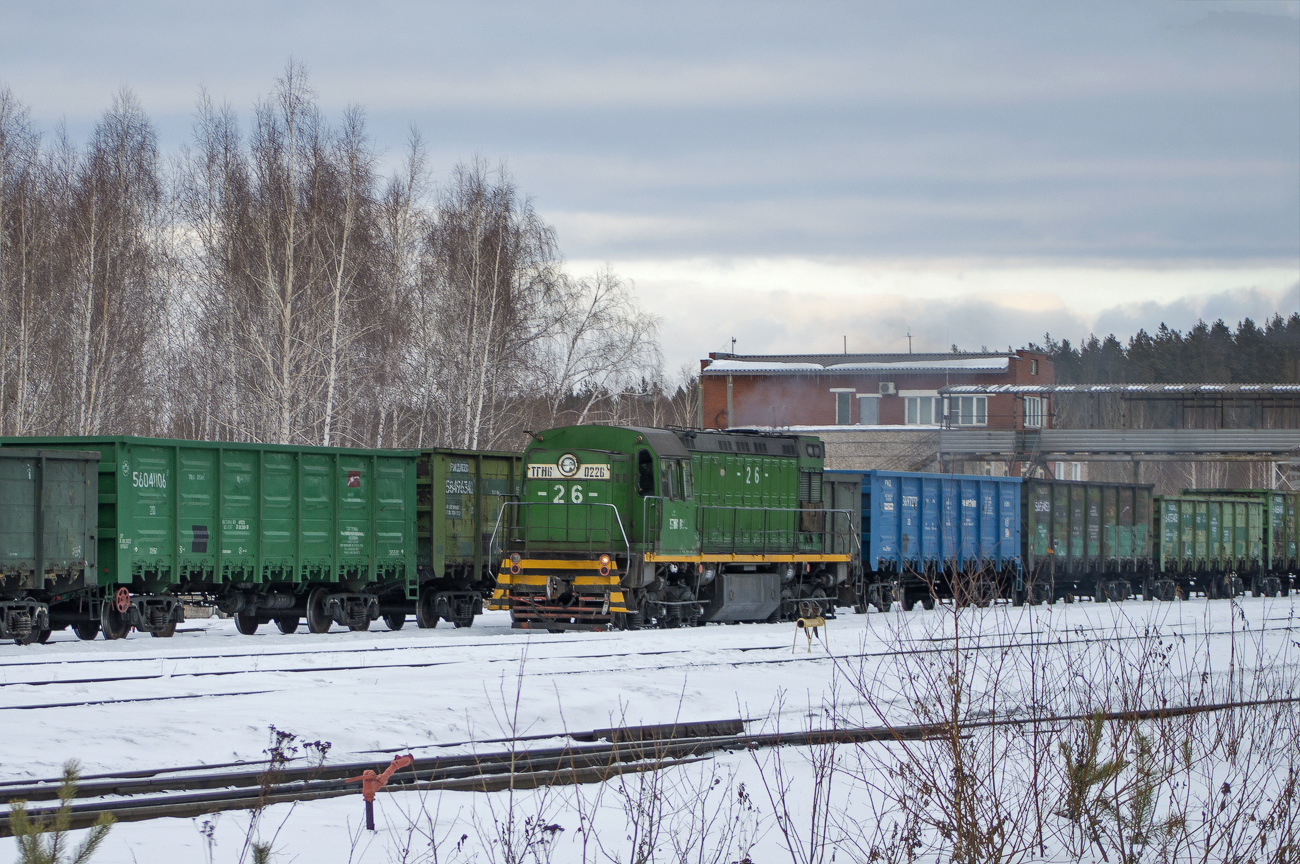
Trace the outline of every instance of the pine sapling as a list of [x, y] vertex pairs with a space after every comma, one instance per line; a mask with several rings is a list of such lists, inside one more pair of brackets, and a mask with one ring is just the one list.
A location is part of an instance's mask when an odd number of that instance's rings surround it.
[[86, 864], [104, 841], [115, 821], [113, 814], [105, 813], [100, 816], [83, 842], [72, 851], [67, 848], [71, 841], [68, 837], [72, 817], [71, 802], [75, 799], [80, 773], [80, 764], [75, 760], [69, 760], [65, 765], [58, 795], [60, 803], [58, 810], [50, 817], [31, 819], [27, 814], [24, 801], [17, 800], [11, 801], [10, 822], [12, 832], [18, 845], [19, 854], [15, 864]]

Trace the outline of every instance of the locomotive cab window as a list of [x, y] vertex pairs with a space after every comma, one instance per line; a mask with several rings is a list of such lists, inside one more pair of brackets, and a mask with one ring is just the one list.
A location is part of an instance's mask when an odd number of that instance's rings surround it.
[[643, 449], [638, 452], [637, 463], [637, 493], [642, 496], [649, 496], [655, 493], [655, 483], [653, 458], [648, 450]]
[[678, 499], [679, 497], [675, 476], [678, 469], [678, 462], [675, 460], [661, 460], [661, 483], [660, 487], [662, 496], [669, 499]]

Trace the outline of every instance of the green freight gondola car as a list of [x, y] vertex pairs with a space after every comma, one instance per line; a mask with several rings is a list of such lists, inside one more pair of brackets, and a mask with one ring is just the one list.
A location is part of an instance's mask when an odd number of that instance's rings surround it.
[[1045, 599], [1050, 602], [1082, 595], [1100, 599], [1123, 600], [1131, 594], [1135, 583], [1144, 584], [1151, 571], [1151, 524], [1154, 486], [1148, 484], [1102, 483], [1027, 478], [1022, 489], [1022, 537], [1027, 588], [1031, 600]]
[[97, 552], [97, 452], [6, 448], [0, 450], [0, 638], [12, 638], [21, 645], [47, 639], [52, 629], [61, 629], [74, 621], [67, 614], [95, 584]]
[[[495, 583], [496, 564], [489, 549], [493, 532], [505, 502], [519, 501], [521, 453], [442, 449], [420, 450], [417, 466], [417, 526], [420, 591], [414, 609], [419, 627], [434, 627], [441, 618], [460, 627], [472, 625], [474, 616], [481, 611], [483, 598], [491, 596]], [[400, 628], [406, 613], [406, 608], [385, 607], [385, 618], [391, 627]]]
[[1262, 572], [1265, 553], [1266, 504], [1261, 498], [1229, 497], [1194, 492], [1156, 497], [1157, 526], [1157, 554], [1156, 597], [1169, 600], [1177, 593], [1187, 596], [1198, 592], [1210, 597], [1231, 596], [1241, 593], [1244, 580]]
[[525, 479], [520, 503], [504, 508], [496, 546], [507, 558], [502, 560], [492, 607], [510, 609], [516, 627], [556, 630], [643, 626], [672, 627], [710, 621], [753, 621], [788, 615], [830, 612], [857, 552], [855, 508], [828, 507], [823, 475], [823, 447], [817, 438], [732, 431], [704, 432], [634, 427], [585, 426], [560, 428], [536, 434], [524, 455]]
[[99, 454], [97, 584], [78, 599], [79, 636], [93, 638], [93, 622], [99, 621], [109, 639], [124, 636], [133, 628], [168, 637], [183, 618], [181, 595], [197, 594], [216, 599], [219, 607], [235, 616], [240, 632], [251, 633], [260, 624], [274, 619], [284, 633], [295, 630], [304, 614], [312, 631], [323, 632], [334, 622], [364, 630], [380, 613], [380, 603], [414, 601], [418, 593], [415, 524], [416, 452], [189, 441], [127, 437], [0, 438], [0, 445], [93, 451]]
[[[1181, 495], [1194, 499], [1236, 500], [1238, 509], [1248, 508], [1250, 518], [1258, 517], [1258, 529], [1246, 519], [1246, 525], [1236, 530], [1249, 532], [1250, 538], [1246, 552], [1238, 556], [1231, 569], [1241, 580], [1241, 587], [1248, 587], [1255, 596], [1288, 595], [1297, 564], [1297, 503], [1300, 493], [1266, 489], [1185, 489]], [[1259, 509], [1245, 502], [1258, 502]], [[1221, 587], [1226, 590], [1232, 586], [1225, 582]], [[1254, 538], [1256, 531], [1263, 536]]]

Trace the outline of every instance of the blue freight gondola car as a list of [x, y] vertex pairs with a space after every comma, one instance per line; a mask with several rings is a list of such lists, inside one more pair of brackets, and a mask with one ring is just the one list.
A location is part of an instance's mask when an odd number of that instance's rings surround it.
[[1023, 588], [1021, 575], [1020, 478], [873, 470], [826, 472], [838, 478], [858, 477], [861, 484], [861, 572], [856, 593], [860, 607], [869, 603], [885, 610], [897, 598], [909, 610], [918, 600], [929, 609], [937, 599], [955, 598], [960, 602], [988, 602], [997, 597], [1015, 598]]

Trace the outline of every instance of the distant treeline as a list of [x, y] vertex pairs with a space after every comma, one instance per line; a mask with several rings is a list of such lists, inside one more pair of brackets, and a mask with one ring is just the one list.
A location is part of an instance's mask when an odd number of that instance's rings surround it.
[[1077, 348], [1067, 340], [1056, 341], [1048, 334], [1043, 345], [1030, 345], [1054, 358], [1056, 384], [1144, 383], [1300, 383], [1300, 313], [1284, 319], [1278, 314], [1261, 327], [1247, 317], [1233, 330], [1222, 319], [1208, 325], [1202, 320], [1185, 333], [1162, 325], [1153, 335], [1141, 330], [1124, 344], [1113, 334], [1102, 338], [1092, 335]]

